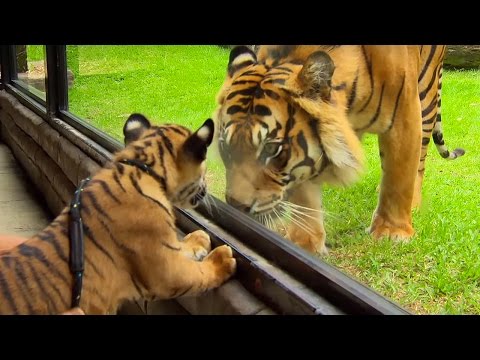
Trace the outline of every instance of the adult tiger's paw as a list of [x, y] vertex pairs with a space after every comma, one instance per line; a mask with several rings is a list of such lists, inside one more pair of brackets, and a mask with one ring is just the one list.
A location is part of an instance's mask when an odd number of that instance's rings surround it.
[[373, 219], [371, 226], [367, 230], [372, 236], [376, 240], [384, 238], [389, 238], [395, 241], [401, 241], [406, 242], [411, 239], [415, 232], [413, 228], [408, 221], [396, 221], [395, 223], [384, 218], [383, 216], [376, 214]]
[[326, 234], [323, 230], [311, 231], [308, 232], [305, 230], [296, 226], [291, 226], [287, 232], [287, 238], [302, 248], [311, 253], [316, 254], [323, 256], [328, 255], [328, 250], [325, 243]]

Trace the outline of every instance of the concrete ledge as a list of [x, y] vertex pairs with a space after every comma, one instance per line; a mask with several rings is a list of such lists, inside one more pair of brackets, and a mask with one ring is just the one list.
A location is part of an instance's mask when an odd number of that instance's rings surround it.
[[31, 191], [31, 184], [26, 173], [22, 170], [16, 161], [10, 149], [0, 141], [0, 234], [8, 234], [15, 235], [27, 238], [35, 234], [47, 226], [51, 219], [49, 214], [44, 207], [40, 206], [41, 200], [36, 192]]
[[69, 202], [76, 186], [80, 180], [97, 171], [101, 167], [85, 153], [36, 114], [24, 106], [13, 96], [4, 91], [0, 91], [0, 122], [1, 134], [4, 141], [10, 148], [19, 162], [29, 175], [33, 183], [42, 193], [51, 211], [56, 216]]
[[276, 313], [269, 308], [245, 289], [237, 280], [230, 280], [222, 286], [200, 296], [179, 298], [174, 300], [129, 302], [124, 305], [118, 312], [119, 315], [217, 315], [276, 315]]
[[28, 175], [30, 180], [41, 193], [49, 209], [54, 215], [59, 213], [65, 204], [61, 197], [54, 188], [42, 171], [31, 159], [17, 143], [9, 133], [6, 127], [2, 126], [2, 137], [6, 144], [8, 145], [18, 162]]
[[243, 315], [270, 314], [275, 314], [272, 310], [246, 290], [237, 280], [230, 280], [222, 286], [198, 297], [187, 297], [176, 299], [189, 313], [197, 315]]

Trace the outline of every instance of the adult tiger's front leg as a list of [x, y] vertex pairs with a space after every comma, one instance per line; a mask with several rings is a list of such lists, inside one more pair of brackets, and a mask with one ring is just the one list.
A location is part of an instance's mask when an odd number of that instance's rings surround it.
[[389, 237], [395, 240], [409, 240], [415, 233], [412, 224], [412, 202], [414, 194], [415, 182], [420, 159], [421, 141], [421, 112], [417, 92], [413, 90], [417, 86], [411, 86], [411, 94], [405, 93], [400, 100], [403, 106], [391, 129], [386, 133], [379, 135], [379, 142], [381, 161], [383, 173], [378, 206], [373, 216], [370, 231], [373, 237], [377, 239], [384, 237]]
[[329, 254], [325, 242], [326, 235], [324, 230], [322, 209], [321, 192], [321, 185], [308, 181], [299, 185], [294, 191], [290, 197], [290, 214], [287, 216], [291, 218], [291, 223], [287, 231], [287, 237], [293, 242], [309, 252], [316, 253], [323, 255]]

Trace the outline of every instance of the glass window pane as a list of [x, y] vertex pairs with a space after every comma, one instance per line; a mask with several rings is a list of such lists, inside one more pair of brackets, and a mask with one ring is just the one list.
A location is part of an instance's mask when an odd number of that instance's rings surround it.
[[[466, 156], [448, 163], [439, 155], [431, 138], [442, 143], [435, 122], [441, 119], [436, 107], [441, 88], [441, 109], [446, 139], [451, 151], [457, 146], [468, 146], [465, 129], [478, 128], [480, 83], [478, 71], [448, 71], [438, 72], [442, 50], [439, 46], [423, 52], [424, 76], [419, 88], [429, 95], [422, 102], [424, 115], [423, 124], [420, 110], [415, 118], [401, 117], [400, 113], [419, 101], [414, 95], [408, 102], [403, 83], [378, 70], [382, 61], [387, 61], [386, 68], [404, 71], [407, 63], [402, 59], [407, 49], [365, 49], [363, 61], [355, 63], [355, 51], [362, 55], [362, 49], [344, 49], [325, 49], [319, 58], [311, 57], [303, 71], [297, 64], [282, 64], [281, 59], [287, 58], [288, 49], [273, 49], [268, 62], [273, 68], [258, 66], [256, 70], [242, 69], [232, 76], [235, 84], [226, 92], [225, 123], [230, 125], [224, 136], [242, 145], [258, 140], [257, 144], [270, 136], [262, 150], [255, 144], [248, 159], [258, 158], [265, 166], [259, 166], [255, 160], [238, 162], [229, 175], [229, 189], [233, 202], [244, 208], [255, 206], [263, 211], [264, 221], [270, 228], [277, 217], [275, 211], [285, 216], [284, 224], [295, 223], [298, 231], [290, 232], [293, 241], [301, 245], [308, 245], [309, 233], [320, 234], [321, 223], [313, 219], [323, 217], [329, 255], [323, 258], [379, 292], [415, 312], [426, 313], [478, 313], [478, 282], [473, 274], [480, 269], [470, 255], [478, 249], [479, 230], [478, 219], [478, 197], [470, 198], [479, 184], [478, 161]], [[366, 129], [376, 133], [363, 136], [361, 146], [366, 155], [366, 170], [353, 185], [343, 188], [320, 184], [345, 179], [353, 164], [353, 152], [346, 152], [347, 143], [340, 127], [345, 118], [344, 107], [350, 100], [349, 124], [361, 133]], [[423, 125], [423, 144], [431, 147], [427, 162], [412, 162], [404, 155], [415, 150], [408, 138], [414, 133], [406, 125], [416, 120], [418, 125]], [[423, 201], [420, 208], [411, 209], [416, 234], [408, 240], [410, 203], [406, 201], [407, 164], [413, 165], [410, 191], [415, 186], [417, 191], [425, 170], [422, 191]], [[280, 199], [278, 190], [283, 185], [278, 177], [284, 172], [287, 185], [292, 179], [300, 181], [289, 189], [289, 204], [282, 204], [272, 212], [273, 198]], [[365, 230], [370, 224], [380, 196], [382, 200], [376, 223], [378, 235], [391, 235], [392, 239], [375, 240]], [[347, 72], [353, 69], [362, 75], [364, 63], [374, 64], [375, 84], [369, 87], [371, 77]], [[257, 130], [244, 132], [245, 124], [242, 119], [263, 119], [265, 125]], [[285, 149], [295, 171], [284, 170], [281, 145]], [[372, 122], [378, 119], [385, 124], [395, 124], [392, 131], [376, 129]], [[382, 176], [382, 156], [387, 175], [379, 196], [378, 191]], [[298, 61], [309, 49], [298, 50], [289, 58]], [[247, 53], [236, 62], [238, 69], [252, 58]], [[225, 153], [238, 157], [241, 152], [235, 149]], [[258, 79], [265, 79], [264, 85], [255, 89]], [[246, 110], [248, 105], [254, 108], [252, 117]], [[309, 184], [306, 180], [324, 171]], [[417, 159], [426, 159], [425, 149]], [[294, 96], [285, 96], [282, 88]], [[280, 232], [286, 227], [279, 221]], [[277, 81], [280, 86], [266, 85]], [[287, 127], [290, 131], [289, 136], [284, 136]], [[420, 47], [407, 52], [422, 51]], [[249, 90], [252, 94], [249, 100], [246, 95]], [[387, 101], [393, 106], [386, 110]], [[415, 86], [418, 80], [416, 75], [413, 79]], [[270, 178], [279, 180], [275, 185]], [[326, 78], [331, 85], [325, 85]]]
[[[465, 172], [464, 160], [474, 168], [475, 157], [466, 157], [459, 161], [447, 163], [435, 154], [428, 158], [424, 186], [425, 206], [412, 213], [417, 235], [408, 245], [388, 240], [375, 241], [365, 232], [378, 201], [377, 186], [382, 178], [377, 135], [365, 135], [362, 142], [367, 161], [366, 172], [355, 185], [341, 189], [325, 185], [321, 194], [322, 185], [304, 192], [309, 200], [323, 197], [321, 210], [307, 210], [306, 199], [274, 209], [283, 216], [280, 220], [275, 213], [262, 217], [262, 222], [283, 234], [291, 224], [312, 232], [312, 218], [323, 216], [330, 254], [323, 259], [415, 313], [478, 313], [478, 295], [478, 285], [473, 281], [456, 281], [456, 273], [467, 279], [476, 271], [461, 268], [468, 262], [465, 255], [478, 248], [478, 222], [459, 222], [463, 218], [476, 219], [476, 206], [474, 194], [478, 186], [478, 172], [474, 174]], [[67, 46], [69, 85], [69, 110], [119, 140], [123, 142], [122, 128], [127, 117], [134, 112], [142, 113], [155, 122], [175, 122], [196, 130], [216, 109], [216, 97], [225, 79], [230, 50], [215, 46]], [[452, 147], [467, 141], [461, 129], [476, 126], [473, 122], [478, 118], [478, 72], [444, 71], [442, 106], [447, 121], [449, 142]], [[214, 143], [208, 153], [208, 169], [209, 192], [221, 200], [225, 200], [226, 172], [218, 150], [218, 144]], [[282, 150], [274, 141], [265, 155], [274, 159]], [[282, 127], [279, 132], [286, 127], [288, 111], [282, 109]], [[257, 107], [258, 115], [267, 114], [269, 109]], [[296, 154], [300, 157], [306, 154], [299, 144]], [[459, 199], [456, 203], [448, 199], [448, 194], [453, 194]], [[246, 170], [240, 167], [247, 175], [260, 173]], [[454, 190], [449, 179], [458, 182]], [[301, 237], [294, 237], [293, 241], [298, 243]], [[449, 262], [451, 253], [455, 262]], [[279, 96], [270, 92], [269, 97]], [[435, 174], [442, 174], [436, 181]], [[344, 88], [337, 83], [339, 91]]]
[[[229, 50], [216, 46], [98, 46], [87, 46], [67, 45], [67, 71], [69, 79], [69, 111], [122, 142], [123, 138], [122, 128], [127, 117], [134, 112], [142, 113], [153, 122], [172, 122], [181, 124], [193, 130], [199, 127], [207, 118], [211, 117], [216, 105], [215, 97], [223, 82], [228, 61]], [[223, 165], [219, 156], [212, 149], [209, 160], [210, 193], [224, 200], [225, 177]]]
[[16, 53], [16, 79], [29, 91], [43, 100], [46, 101], [45, 80], [45, 46], [41, 45], [15, 45]]

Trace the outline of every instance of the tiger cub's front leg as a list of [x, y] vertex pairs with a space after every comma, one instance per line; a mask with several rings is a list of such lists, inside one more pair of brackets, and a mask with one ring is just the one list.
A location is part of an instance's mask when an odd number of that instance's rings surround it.
[[232, 250], [228, 245], [223, 245], [216, 248], [212, 251], [201, 261], [197, 261], [186, 255], [182, 252], [177, 252], [172, 260], [170, 269], [168, 269], [168, 276], [165, 280], [168, 292], [167, 296], [161, 296], [164, 298], [175, 298], [183, 296], [195, 296], [207, 291], [218, 287], [226, 281], [234, 274], [236, 267], [236, 261], [233, 256]]
[[291, 223], [287, 231], [287, 238], [304, 249], [312, 253], [317, 253], [321, 255], [328, 255], [328, 250], [325, 244], [325, 240], [326, 236], [323, 223], [323, 215], [321, 211], [322, 206], [321, 197], [321, 188], [319, 184], [308, 181], [299, 185], [293, 192], [289, 199], [291, 203], [290, 215]]
[[[209, 290], [219, 287], [234, 274], [236, 267], [236, 262], [230, 247], [225, 245], [216, 248], [210, 251], [210, 240], [208, 234], [200, 230], [186, 235], [184, 242], [176, 240], [173, 234], [169, 242], [170, 246], [162, 248], [167, 252], [162, 255], [163, 261], [159, 262], [155, 256], [150, 258], [155, 266], [146, 268], [144, 274], [147, 280], [148, 298], [155, 299], [169, 299], [184, 296], [195, 296]], [[204, 251], [209, 254], [200, 261], [197, 260]]]

